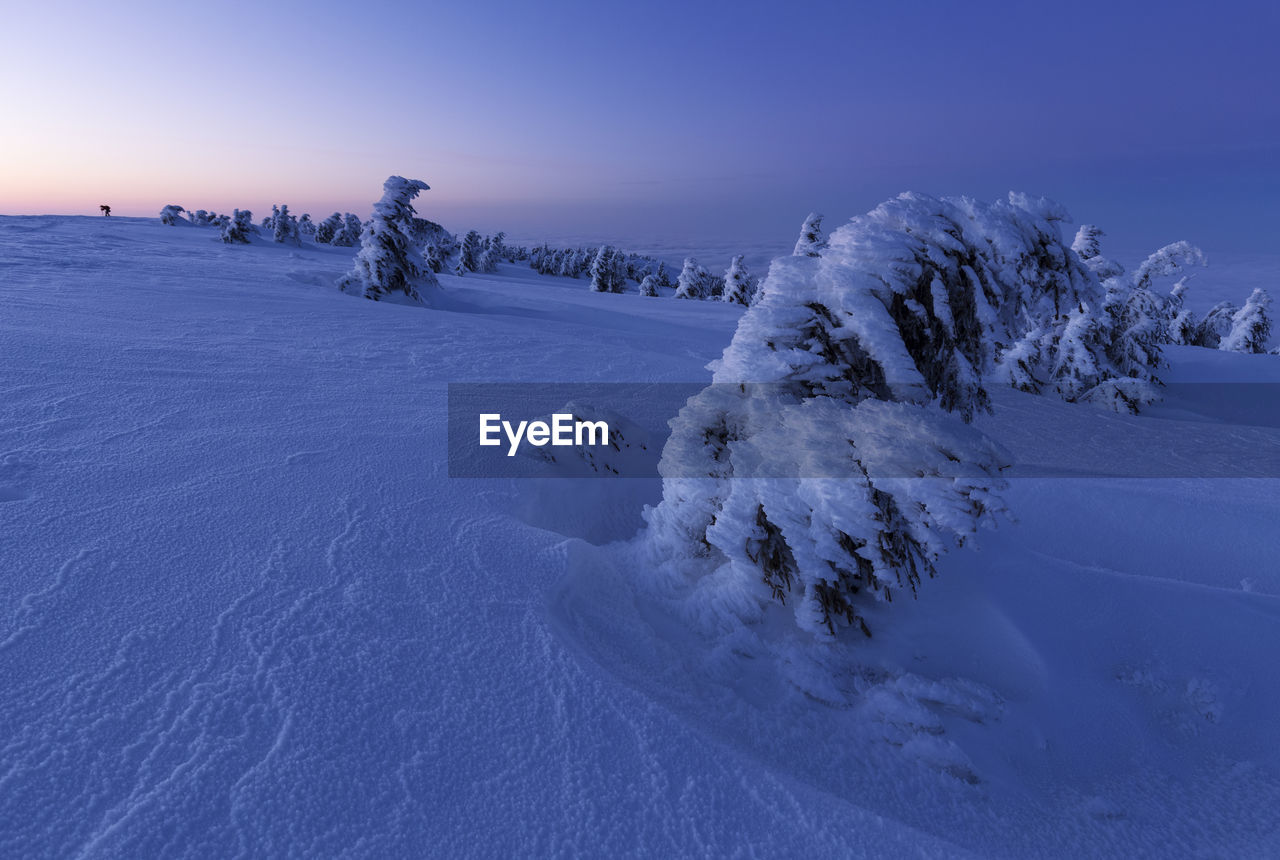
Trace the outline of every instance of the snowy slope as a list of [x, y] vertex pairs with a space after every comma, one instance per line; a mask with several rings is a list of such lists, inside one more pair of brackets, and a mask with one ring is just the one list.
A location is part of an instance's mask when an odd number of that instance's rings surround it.
[[[351, 249], [222, 246], [211, 231], [143, 219], [0, 218], [0, 466], [0, 856], [492, 856], [574, 854], [904, 856], [1263, 856], [1280, 854], [1280, 757], [1273, 742], [1280, 699], [1280, 491], [1276, 480], [1017, 479], [1008, 496], [1019, 521], [985, 537], [980, 551], [949, 556], [916, 603], [898, 603], [876, 618], [877, 639], [837, 650], [739, 632], [725, 641], [701, 639], [663, 599], [640, 546], [627, 542], [660, 489], [649, 481], [517, 481], [449, 479], [445, 456], [445, 384], [459, 381], [700, 381], [728, 341], [740, 312], [719, 304], [592, 294], [584, 281], [540, 277], [513, 265], [490, 277], [442, 278], [448, 309], [426, 310], [355, 300], [330, 285], [350, 265]], [[1266, 379], [1280, 359], [1178, 350], [1174, 372], [1189, 381]], [[1031, 405], [1018, 420], [1051, 422]]]

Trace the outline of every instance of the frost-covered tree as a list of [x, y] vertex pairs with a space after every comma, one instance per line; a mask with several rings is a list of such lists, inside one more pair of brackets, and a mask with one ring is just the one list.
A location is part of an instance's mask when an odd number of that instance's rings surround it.
[[598, 292], [621, 293], [625, 290], [624, 258], [611, 246], [602, 244], [591, 263], [589, 269], [591, 280], [591, 290]]
[[360, 243], [364, 225], [358, 216], [351, 213], [345, 213], [341, 225], [336, 231], [330, 244], [337, 246], [348, 247], [354, 246]]
[[756, 283], [744, 262], [744, 255], [738, 255], [733, 258], [729, 267], [724, 276], [724, 288], [722, 299], [727, 302], [746, 306], [751, 304], [756, 290]]
[[277, 220], [279, 216], [279, 207], [273, 203], [271, 215], [264, 217], [261, 223], [261, 228], [264, 232], [268, 232], [274, 234], [276, 228]]
[[824, 216], [818, 213], [811, 213], [806, 219], [802, 226], [801, 234], [794, 248], [793, 255], [798, 256], [820, 256], [827, 243], [823, 236], [821, 227]]
[[420, 192], [429, 188], [425, 182], [392, 176], [385, 181], [383, 197], [375, 204], [372, 218], [363, 229], [360, 249], [356, 256], [354, 269], [340, 283], [340, 288], [376, 301], [397, 293], [418, 304], [423, 301], [422, 292], [439, 284], [434, 274], [426, 267], [421, 250], [412, 239], [414, 211], [412, 202]]
[[639, 291], [642, 296], [651, 297], [659, 297], [658, 280], [655, 274], [650, 274], [645, 276], [640, 285]]
[[710, 273], [697, 262], [695, 258], [689, 256], [684, 262], [682, 270], [677, 280], [675, 297], [683, 299], [704, 299], [709, 295], [710, 287]]
[[161, 224], [172, 226], [188, 222], [180, 216], [186, 211], [182, 206], [174, 204], [170, 204], [163, 207], [160, 213]]
[[1214, 306], [1199, 323], [1196, 328], [1191, 344], [1197, 346], [1218, 350], [1224, 338], [1228, 336], [1233, 327], [1235, 314], [1240, 310], [1230, 301], [1223, 301]]
[[492, 273], [497, 271], [498, 265], [502, 258], [499, 250], [501, 246], [500, 242], [495, 244], [493, 237], [483, 241], [481, 251], [477, 260], [477, 272]]
[[670, 288], [674, 286], [670, 278], [669, 272], [667, 270], [664, 262], [659, 261], [657, 270], [655, 276], [658, 286], [665, 288]]
[[273, 206], [272, 220], [274, 225], [273, 232], [273, 238], [275, 242], [293, 244], [297, 246], [301, 245], [298, 222], [295, 216], [289, 213], [287, 205], [282, 205], [278, 207]]
[[1207, 260], [1203, 252], [1197, 247], [1184, 240], [1164, 246], [1150, 255], [1134, 273], [1133, 283], [1135, 288], [1151, 288], [1156, 278], [1183, 273], [1188, 266], [1207, 266]]
[[1269, 314], [1271, 299], [1263, 289], [1254, 289], [1245, 305], [1233, 314], [1231, 328], [1219, 345], [1220, 350], [1249, 353], [1264, 353], [1271, 336], [1272, 324]]
[[298, 230], [301, 235], [309, 237], [314, 237], [317, 231], [315, 223], [313, 222], [309, 213], [305, 213], [298, 218]]
[[1099, 280], [1104, 282], [1112, 278], [1118, 277], [1124, 273], [1123, 266], [1101, 255], [1100, 239], [1107, 234], [1095, 225], [1082, 225], [1076, 233], [1072, 248], [1081, 258]]
[[322, 221], [317, 225], [315, 239], [318, 244], [331, 244], [343, 224], [343, 216], [336, 211], [332, 215]]
[[480, 271], [480, 258], [483, 252], [483, 238], [476, 230], [469, 230], [462, 240], [462, 258], [463, 266], [470, 272]]
[[254, 229], [252, 211], [235, 209], [232, 217], [222, 215], [219, 222], [222, 242], [230, 244], [239, 243], [250, 243], [250, 234]]

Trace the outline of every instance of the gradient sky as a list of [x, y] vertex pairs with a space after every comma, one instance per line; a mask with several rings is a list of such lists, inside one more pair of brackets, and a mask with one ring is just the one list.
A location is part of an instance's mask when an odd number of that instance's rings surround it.
[[418, 210], [451, 228], [503, 229], [522, 238], [577, 236], [789, 241], [811, 208], [826, 212], [829, 227], [904, 189], [992, 199], [1013, 188], [1057, 198], [1080, 220], [1101, 224], [1126, 249], [1188, 238], [1211, 251], [1280, 251], [1280, 5], [1273, 2], [1013, 3], [948, 2], [555, 2], [30, 2], [0, 1], [0, 213], [93, 213], [105, 201], [119, 214], [155, 215], [163, 203], [221, 210], [286, 202], [295, 212], [368, 211], [388, 173], [430, 182]]

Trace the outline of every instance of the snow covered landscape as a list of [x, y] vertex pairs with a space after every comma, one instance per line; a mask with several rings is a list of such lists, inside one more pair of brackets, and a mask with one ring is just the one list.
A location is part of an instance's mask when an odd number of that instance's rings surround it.
[[[753, 305], [647, 296], [625, 278], [621, 294], [591, 290], [590, 279], [538, 274], [526, 260], [432, 278], [427, 306], [367, 300], [337, 288], [360, 248], [250, 234], [248, 244], [224, 243], [217, 228], [149, 218], [0, 217], [0, 353], [7, 357], [0, 411], [0, 674], [0, 852], [7, 856], [723, 856], [1274, 856], [1280, 853], [1280, 754], [1274, 741], [1280, 702], [1280, 473], [1279, 356], [1165, 344], [1164, 397], [1135, 414], [990, 383], [992, 410], [971, 425], [999, 443], [1005, 514], [968, 547], [939, 554], [916, 599], [851, 599], [872, 637], [843, 622], [830, 634], [802, 617], [800, 580], [785, 606], [737, 565], [695, 574], [655, 537], [687, 472], [663, 479], [449, 477], [448, 386], [464, 383], [711, 383], [751, 357], [745, 314], [765, 326], [771, 280]], [[1144, 467], [1102, 456], [1082, 478], [1052, 452], [1093, 432], [1144, 449], [1171, 444], [1189, 459], [1162, 474], [1159, 452]], [[1213, 265], [1191, 278], [1187, 304], [1199, 319], [1221, 300], [1243, 305], [1257, 282], [1215, 279]], [[783, 257], [774, 269], [793, 280], [837, 255]], [[1246, 386], [1228, 406], [1195, 393], [1227, 383]]]

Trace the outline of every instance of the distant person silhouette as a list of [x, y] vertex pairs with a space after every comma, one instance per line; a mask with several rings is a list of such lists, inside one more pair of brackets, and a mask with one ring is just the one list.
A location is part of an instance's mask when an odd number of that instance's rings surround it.
[[111, 211], [111, 207], [108, 205], [102, 204], [104, 205], [100, 205], [100, 209], [105, 217], [110, 217]]

